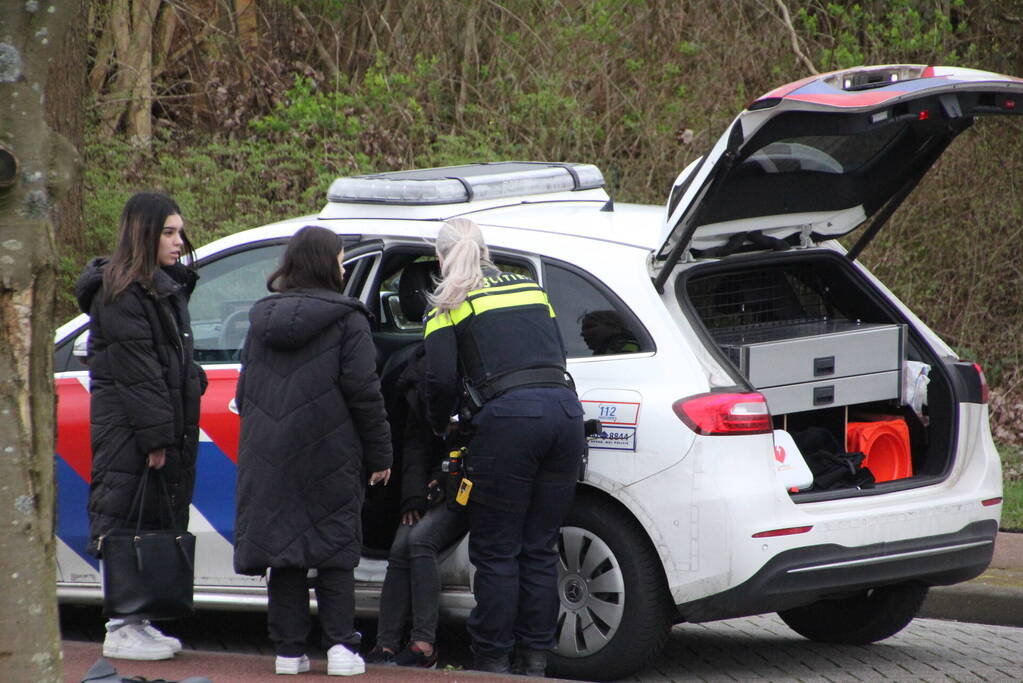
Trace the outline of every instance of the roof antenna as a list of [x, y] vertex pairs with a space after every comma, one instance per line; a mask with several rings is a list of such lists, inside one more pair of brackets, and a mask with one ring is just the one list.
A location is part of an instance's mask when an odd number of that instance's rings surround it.
[[600, 212], [614, 212], [614, 203], [613, 198], [609, 197], [606, 203], [601, 207]]

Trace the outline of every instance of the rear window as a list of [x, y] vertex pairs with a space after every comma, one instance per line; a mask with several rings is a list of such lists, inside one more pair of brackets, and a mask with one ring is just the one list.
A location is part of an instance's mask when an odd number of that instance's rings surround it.
[[654, 350], [652, 339], [636, 317], [610, 290], [577, 268], [557, 265], [547, 262], [544, 266], [544, 287], [548, 294], [569, 358], [577, 358], [645, 352]]
[[742, 165], [747, 170], [765, 173], [789, 173], [803, 171], [812, 171], [838, 174], [855, 172], [868, 165], [879, 156], [901, 131], [901, 127], [888, 126], [883, 128], [870, 130], [854, 135], [824, 135], [795, 137], [771, 142], [748, 156]]

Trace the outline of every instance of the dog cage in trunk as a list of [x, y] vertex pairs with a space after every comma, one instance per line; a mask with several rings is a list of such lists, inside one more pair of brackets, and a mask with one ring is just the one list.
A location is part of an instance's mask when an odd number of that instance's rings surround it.
[[907, 361], [907, 326], [893, 320], [829, 260], [792, 258], [695, 268], [682, 281], [686, 299], [716, 346], [753, 388], [763, 395], [778, 427], [795, 433], [811, 427], [827, 429], [844, 448], [861, 420], [916, 421], [905, 428], [904, 444], [898, 454], [900, 467], [875, 465], [886, 473], [878, 481], [912, 476], [910, 430], [920, 436], [925, 422], [906, 408], [903, 393], [903, 374]]

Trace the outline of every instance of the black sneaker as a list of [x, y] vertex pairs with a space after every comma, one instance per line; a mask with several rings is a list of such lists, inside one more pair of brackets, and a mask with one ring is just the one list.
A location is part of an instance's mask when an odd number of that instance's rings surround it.
[[394, 657], [394, 664], [398, 666], [425, 668], [436, 668], [437, 664], [437, 650], [436, 645], [429, 656], [421, 652], [412, 645], [408, 645]]
[[365, 656], [364, 660], [366, 664], [386, 665], [393, 665], [395, 660], [396, 654], [391, 650], [379, 647], [375, 647]]
[[547, 661], [547, 652], [543, 650], [523, 649], [516, 649], [512, 658], [511, 673], [531, 677], [544, 678]]
[[478, 671], [493, 673], [511, 673], [510, 664], [510, 654], [507, 652], [482, 653], [474, 650], [472, 669]]

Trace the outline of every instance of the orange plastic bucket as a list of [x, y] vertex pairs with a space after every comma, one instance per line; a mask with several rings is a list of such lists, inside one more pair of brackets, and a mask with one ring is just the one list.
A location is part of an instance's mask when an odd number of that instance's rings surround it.
[[871, 470], [877, 482], [881, 482], [912, 477], [912, 462], [908, 427], [902, 418], [871, 422], [850, 422], [847, 427], [847, 452], [863, 452], [866, 457], [863, 465]]

